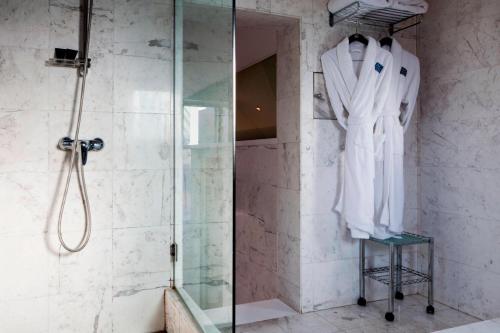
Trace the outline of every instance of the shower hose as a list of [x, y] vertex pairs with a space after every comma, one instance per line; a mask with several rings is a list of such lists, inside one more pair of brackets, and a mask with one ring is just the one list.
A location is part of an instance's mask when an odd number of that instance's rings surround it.
[[[58, 220], [58, 237], [61, 244], [68, 252], [78, 252], [85, 248], [90, 238], [91, 232], [91, 213], [84, 173], [82, 153], [82, 144], [79, 140], [79, 135], [82, 116], [85, 90], [88, 66], [88, 53], [90, 41], [90, 36], [92, 12], [92, 0], [88, 0], [86, 8], [86, 35], [83, 66], [79, 66], [80, 75], [82, 79], [76, 128], [73, 143], [71, 150], [70, 164], [60, 208]], [[69, 247], [64, 240], [62, 233], [62, 223], [64, 211], [72, 175], [75, 164], [81, 193], [85, 216], [85, 223], [83, 235], [76, 247]]]

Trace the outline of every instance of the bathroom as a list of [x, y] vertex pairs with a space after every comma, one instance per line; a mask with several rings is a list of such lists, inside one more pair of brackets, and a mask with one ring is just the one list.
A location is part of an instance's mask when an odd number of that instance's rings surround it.
[[[360, 253], [366, 267], [391, 266], [387, 246], [353, 238], [346, 223], [335, 210], [342, 189], [347, 135], [333, 111], [321, 56], [354, 34], [381, 40], [391, 30], [355, 19], [339, 22], [329, 9], [335, 1], [349, 5], [349, 0], [0, 0], [0, 313], [0, 332], [325, 332], [500, 332], [500, 231], [498, 146], [500, 99], [500, 3], [496, 0], [427, 0], [429, 9], [398, 24], [392, 35], [404, 49], [418, 58], [421, 67], [418, 97], [404, 137], [404, 231], [432, 239], [433, 253], [427, 243], [404, 247], [402, 265], [427, 274], [432, 265], [432, 284], [404, 285], [391, 310], [387, 286], [367, 277], [360, 280]], [[274, 130], [260, 138], [239, 138], [238, 74], [274, 56]], [[252, 99], [244, 116], [259, 117], [270, 110]]]

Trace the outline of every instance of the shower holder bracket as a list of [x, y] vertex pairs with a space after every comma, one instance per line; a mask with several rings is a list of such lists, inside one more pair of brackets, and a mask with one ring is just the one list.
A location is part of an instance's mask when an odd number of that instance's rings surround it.
[[[85, 64], [84, 60], [82, 59], [76, 59], [72, 60], [70, 59], [50, 58], [50, 59], [46, 61], [46, 66], [58, 67], [73, 68], [83, 68]], [[87, 58], [87, 68], [91, 68], [91, 58]]]

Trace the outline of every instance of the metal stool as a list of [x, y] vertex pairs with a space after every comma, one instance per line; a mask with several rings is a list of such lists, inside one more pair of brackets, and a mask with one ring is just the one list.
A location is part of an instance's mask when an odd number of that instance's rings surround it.
[[[402, 286], [428, 282], [428, 304], [425, 311], [429, 314], [434, 314], [435, 310], [433, 306], [433, 252], [434, 243], [433, 238], [409, 233], [404, 233], [399, 237], [394, 237], [387, 239], [378, 239], [372, 237], [368, 240], [388, 246], [389, 252], [389, 265], [375, 268], [365, 268], [365, 244], [367, 240], [360, 240], [360, 260], [359, 264], [360, 284], [360, 296], [357, 303], [361, 306], [366, 306], [365, 291], [365, 276], [380, 282], [388, 286], [388, 309], [385, 315], [387, 321], [394, 321], [394, 298], [403, 300], [404, 296], [402, 292]], [[402, 247], [409, 245], [417, 245], [420, 244], [428, 244], [428, 270], [426, 274], [402, 265]]]

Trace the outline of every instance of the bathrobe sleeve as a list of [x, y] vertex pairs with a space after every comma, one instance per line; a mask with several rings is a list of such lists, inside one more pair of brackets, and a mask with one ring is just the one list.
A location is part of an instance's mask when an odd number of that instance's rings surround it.
[[410, 121], [415, 108], [420, 82], [420, 66], [418, 58], [411, 54], [407, 54], [409, 55], [411, 64], [409, 74], [410, 75], [409, 80], [408, 88], [406, 94], [403, 98], [401, 108], [401, 123], [405, 131], [406, 131], [409, 126]]
[[330, 52], [325, 53], [321, 58], [325, 82], [330, 102], [337, 119], [340, 125], [345, 129], [347, 128], [347, 118], [344, 111], [344, 106], [340, 98], [337, 88], [334, 83], [335, 80], [340, 80], [339, 82], [343, 81], [342, 76], [337, 66], [336, 67], [332, 58]]
[[381, 54], [377, 57], [378, 61], [382, 62], [383, 68], [378, 78], [376, 86], [376, 92], [373, 113], [374, 121], [382, 114], [384, 106], [389, 95], [391, 87], [392, 72], [393, 58], [391, 53], [381, 48], [377, 51]]

